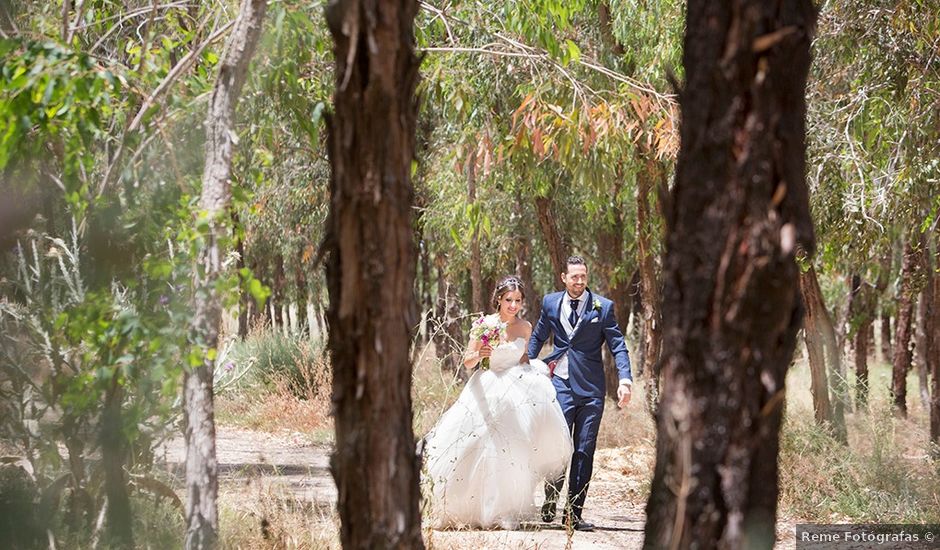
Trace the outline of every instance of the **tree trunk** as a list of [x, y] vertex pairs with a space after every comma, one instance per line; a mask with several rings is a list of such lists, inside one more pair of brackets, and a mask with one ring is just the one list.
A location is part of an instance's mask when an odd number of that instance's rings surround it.
[[932, 281], [927, 281], [917, 301], [917, 309], [914, 336], [915, 343], [914, 348], [914, 357], [913, 361], [918, 375], [918, 384], [921, 403], [925, 410], [929, 410], [930, 394], [928, 375], [928, 360], [930, 342], [927, 333], [930, 322], [929, 318], [932, 299]]
[[535, 201], [539, 223], [551, 261], [554, 272], [552, 277], [556, 290], [564, 290], [564, 286], [560, 279], [560, 274], [566, 271], [567, 253], [568, 247], [558, 230], [556, 221], [552, 211], [551, 199], [547, 197], [537, 197]]
[[881, 321], [880, 325], [881, 341], [881, 350], [882, 360], [887, 363], [893, 363], [891, 319], [890, 315], [887, 311], [888, 299], [884, 295], [881, 300]]
[[446, 276], [443, 257], [437, 255], [436, 262], [438, 269], [437, 292], [437, 303], [435, 311], [435, 321], [432, 333], [437, 357], [441, 364], [442, 369], [447, 370], [464, 380], [465, 374], [461, 359], [464, 340], [460, 324], [460, 313], [457, 294], [453, 285], [451, 285]]
[[[847, 435], [845, 419], [845, 411], [848, 407], [850, 402], [845, 365], [842, 359], [841, 349], [838, 347], [836, 333], [829, 311], [824, 302], [815, 269], [811, 269], [808, 273], [801, 274], [801, 291], [805, 301], [809, 295], [815, 302], [812, 323], [816, 330], [813, 336], [818, 337], [825, 353], [825, 378], [828, 382], [828, 390], [831, 406], [831, 415], [833, 434], [840, 442], [847, 443]], [[807, 290], [802, 290], [805, 283]], [[807, 318], [812, 314], [807, 311]], [[808, 319], [806, 326], [810, 324]]]
[[806, 345], [811, 376], [811, 389], [813, 401], [815, 419], [817, 424], [829, 430], [833, 419], [832, 410], [829, 394], [829, 385], [826, 369], [825, 338], [823, 324], [831, 325], [814, 268], [810, 266], [808, 270], [800, 273], [799, 283], [805, 310], [804, 327], [804, 339]]
[[888, 288], [891, 272], [892, 262], [891, 247], [881, 258], [879, 274], [876, 285], [880, 302], [880, 329], [881, 339], [880, 348], [882, 361], [889, 363], [892, 362], [891, 337], [891, 330], [890, 317], [887, 306], [890, 302], [886, 294]]
[[[605, 290], [606, 296], [614, 302], [614, 313], [623, 334], [627, 333], [630, 311], [629, 281], [624, 280], [623, 269], [623, 259], [625, 255], [623, 237], [626, 228], [621, 211], [616, 209], [612, 212], [613, 222], [612, 227], [606, 227], [598, 232], [596, 246], [601, 253], [595, 260], [603, 279], [609, 284]], [[619, 376], [613, 356], [605, 349], [602, 354], [607, 395], [612, 401], [617, 402], [617, 389], [619, 385]]]
[[[487, 312], [486, 301], [484, 295], [479, 234], [481, 222], [480, 215], [474, 217], [471, 240], [470, 274], [471, 288], [471, 310], [475, 313]], [[474, 147], [467, 147], [470, 149], [467, 161], [468, 204], [473, 208], [476, 202], [476, 156]]]
[[613, 22], [612, 22], [610, 9], [607, 0], [598, 2], [598, 17], [602, 38], [606, 46], [614, 56], [624, 55], [625, 51], [624, 46], [618, 42], [613, 32]]
[[[239, 339], [243, 340], [248, 336], [250, 316], [249, 318], [250, 303], [253, 299], [252, 295], [247, 292], [241, 292], [238, 301], [238, 323], [237, 334]], [[238, 257], [235, 268], [239, 270], [246, 267], [245, 254], [245, 248], [243, 240], [235, 236], [235, 246]], [[233, 222], [237, 228], [238, 222], [237, 215], [233, 213]]]
[[843, 301], [841, 305], [834, 306], [834, 312], [835, 316], [834, 323], [834, 332], [836, 340], [836, 346], [839, 351], [840, 356], [846, 353], [846, 343], [849, 333], [849, 323], [852, 313], [855, 308], [854, 303], [856, 294], [853, 290], [852, 276], [848, 276], [845, 280], [849, 290], [847, 299]]
[[333, 410], [336, 434], [331, 467], [338, 492], [337, 507], [341, 522], [340, 539], [345, 549], [423, 548], [419, 507], [419, 465], [412, 424], [410, 345], [417, 316], [414, 282], [417, 257], [413, 240], [411, 166], [415, 150], [417, 107], [415, 89], [419, 76], [419, 62], [415, 54], [414, 19], [419, 5], [413, 1], [386, 2], [339, 0], [327, 4], [326, 18], [334, 40], [335, 79], [334, 114], [327, 118], [331, 200], [325, 240], [327, 281], [330, 296], [328, 345], [333, 368]]
[[861, 407], [867, 404], [869, 388], [869, 371], [868, 366], [869, 344], [869, 331], [874, 313], [872, 302], [873, 298], [870, 286], [857, 274], [851, 277], [851, 284], [850, 312], [848, 316], [851, 321], [852, 341], [856, 371], [856, 403]]
[[902, 416], [907, 416], [906, 389], [906, 377], [911, 367], [912, 357], [910, 346], [915, 291], [914, 286], [914, 277], [920, 261], [918, 254], [921, 248], [913, 243], [910, 237], [905, 244], [902, 263], [901, 280], [898, 296], [897, 318], [894, 344], [891, 395], [896, 413]]
[[649, 197], [654, 182], [658, 181], [661, 170], [656, 161], [647, 156], [644, 168], [637, 176], [637, 252], [639, 268], [642, 306], [643, 340], [640, 345], [644, 348], [644, 368], [647, 408], [650, 414], [655, 417], [658, 406], [660, 391], [660, 375], [658, 364], [662, 346], [661, 326], [661, 298], [652, 243], [653, 226], [651, 216]]
[[516, 230], [515, 245], [515, 271], [522, 281], [525, 288], [526, 297], [525, 302], [526, 317], [534, 326], [540, 317], [541, 309], [541, 295], [535, 287], [531, 261], [532, 257], [531, 242], [531, 235], [527, 229], [528, 222], [523, 211], [523, 198], [517, 190], [514, 205], [514, 211], [519, 225]]
[[125, 459], [127, 443], [122, 424], [123, 387], [119, 382], [119, 374], [114, 371], [111, 385], [106, 394], [101, 423], [101, 454], [104, 477], [105, 492], [107, 499], [107, 536], [108, 546], [112, 548], [134, 548], [133, 525], [127, 484], [124, 474]]
[[858, 408], [864, 407], [867, 403], [868, 394], [870, 386], [869, 381], [868, 359], [869, 351], [869, 331], [868, 329], [871, 324], [871, 319], [862, 321], [863, 324], [858, 327], [853, 339], [856, 369], [856, 404]]
[[643, 316], [642, 293], [641, 289], [639, 268], [633, 272], [630, 281], [629, 288], [632, 304], [633, 328], [632, 335], [633, 339], [636, 343], [636, 357], [632, 358], [633, 374], [637, 379], [645, 375], [645, 346], [642, 344], [645, 342]]
[[187, 498], [185, 548], [190, 549], [216, 547], [218, 526], [217, 497], [218, 490], [213, 391], [214, 351], [217, 347], [222, 313], [222, 301], [215, 286], [221, 275], [225, 253], [220, 244], [227, 233], [224, 223], [229, 220], [228, 211], [231, 199], [230, 178], [235, 142], [235, 107], [249, 68], [249, 64], [260, 35], [266, 7], [266, 0], [243, 0], [219, 67], [219, 73], [210, 98], [206, 126], [206, 157], [199, 208], [206, 213], [209, 222], [204, 244], [198, 252], [194, 279], [195, 301], [191, 332], [194, 343], [204, 351], [202, 364], [185, 371], [183, 384], [186, 457], [186, 494]]
[[918, 329], [916, 339], [915, 351], [918, 358], [917, 363], [920, 393], [921, 401], [925, 409], [929, 411], [930, 401], [929, 373], [932, 372], [933, 340], [933, 307], [934, 303], [933, 290], [933, 281], [935, 277], [932, 254], [930, 252], [930, 240], [927, 233], [922, 233], [920, 237], [920, 244], [923, 274], [922, 288], [918, 304], [917, 325]]
[[422, 289], [421, 298], [421, 304], [422, 314], [425, 320], [425, 328], [424, 345], [430, 344], [431, 322], [434, 316], [435, 302], [432, 293], [432, 278], [433, 274], [430, 251], [428, 244], [425, 240], [421, 248]]
[[[929, 355], [929, 367], [931, 374], [930, 428], [930, 439], [933, 444], [931, 448], [934, 458], [940, 459], [940, 276], [935, 272], [932, 277], [932, 304], [932, 320], [931, 327], [932, 342]], [[935, 219], [934, 244], [934, 270], [940, 269], [940, 226]]]
[[717, 2], [689, 0], [683, 59], [687, 79], [681, 93], [681, 144], [674, 187], [666, 216], [666, 247], [663, 264], [663, 388], [657, 426], [657, 460], [648, 504], [645, 544], [646, 548], [772, 548], [775, 538], [779, 434], [785, 393], [785, 377], [802, 319], [795, 252], [798, 244], [811, 256], [815, 245], [805, 182], [805, 88], [816, 12], [810, 0], [783, 0], [773, 3], [748, 0]]

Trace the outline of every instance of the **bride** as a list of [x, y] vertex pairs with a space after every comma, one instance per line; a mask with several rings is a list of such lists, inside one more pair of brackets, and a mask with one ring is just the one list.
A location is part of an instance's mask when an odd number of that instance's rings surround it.
[[[524, 297], [524, 289], [520, 280], [511, 276], [500, 280], [492, 296], [496, 313], [476, 321], [464, 362], [469, 369], [479, 367], [469, 379], [455, 404], [445, 412], [426, 438], [424, 449], [428, 490], [432, 511], [432, 523], [438, 528], [470, 526], [484, 528], [499, 527], [513, 530], [522, 521], [537, 518], [533, 494], [544, 479], [554, 479], [564, 473], [573, 451], [568, 428], [544, 363], [526, 356], [526, 345], [532, 330], [531, 324], [519, 317]], [[480, 327], [493, 328], [479, 335]], [[497, 330], [500, 338], [493, 342]]]

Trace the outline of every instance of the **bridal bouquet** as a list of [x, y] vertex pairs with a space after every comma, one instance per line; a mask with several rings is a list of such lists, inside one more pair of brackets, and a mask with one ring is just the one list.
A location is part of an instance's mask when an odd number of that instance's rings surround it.
[[[498, 317], [487, 318], [486, 316], [481, 316], [472, 323], [470, 334], [471, 340], [480, 340], [484, 346], [496, 347], [500, 339], [506, 339], [506, 330], [507, 324], [499, 321]], [[483, 358], [481, 362], [481, 368], [486, 371], [489, 367], [489, 358]]]

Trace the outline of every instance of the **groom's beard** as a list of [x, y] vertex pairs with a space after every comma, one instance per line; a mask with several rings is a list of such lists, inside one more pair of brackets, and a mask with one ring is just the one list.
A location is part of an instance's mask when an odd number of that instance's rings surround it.
[[583, 288], [578, 291], [579, 290], [568, 290], [567, 292], [570, 298], [575, 299], [579, 299], [584, 293], [586, 289], [587, 288]]

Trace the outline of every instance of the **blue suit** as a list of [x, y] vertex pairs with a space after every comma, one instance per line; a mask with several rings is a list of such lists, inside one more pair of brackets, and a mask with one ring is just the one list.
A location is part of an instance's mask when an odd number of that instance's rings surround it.
[[[554, 351], [544, 359], [548, 364], [568, 355], [568, 379], [553, 375], [552, 381], [560, 404], [572, 435], [575, 450], [571, 462], [568, 484], [568, 505], [574, 518], [580, 520], [581, 514], [593, 468], [593, 457], [604, 406], [606, 387], [601, 351], [605, 342], [613, 355], [620, 379], [632, 379], [629, 358], [623, 335], [616, 320], [612, 301], [586, 290], [580, 299], [587, 299], [586, 308], [570, 336], [561, 318], [562, 301], [568, 299], [566, 291], [549, 294], [543, 298], [541, 315], [531, 335], [527, 352], [529, 357], [536, 358], [549, 336], [554, 336]], [[546, 485], [546, 502], [556, 502], [562, 479]]]

